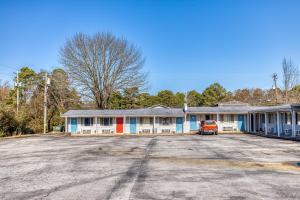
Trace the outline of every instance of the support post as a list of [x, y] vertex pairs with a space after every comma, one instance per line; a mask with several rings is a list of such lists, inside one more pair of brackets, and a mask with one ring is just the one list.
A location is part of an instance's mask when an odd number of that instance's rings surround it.
[[249, 117], [249, 132], [252, 133], [251, 125], [252, 121], [251, 123], [251, 118], [252, 114], [250, 112]]
[[[94, 134], [98, 134], [98, 124], [97, 117], [94, 117], [94, 122], [93, 126], [95, 127]], [[115, 130], [116, 130], [116, 129], [115, 128]]]
[[218, 127], [218, 131], [220, 131], [220, 115], [221, 114], [217, 113], [217, 121]]
[[294, 109], [292, 112], [292, 137], [296, 137], [296, 117]]
[[258, 130], [260, 133], [261, 125], [261, 113], [258, 113], [258, 124], [257, 128], [258, 126]]
[[246, 125], [247, 131], [248, 132], [250, 132], [249, 125], [250, 120], [249, 119], [249, 113], [247, 113], [246, 115], [247, 119], [246, 117], [247, 121], [247, 125], [246, 123], [247, 127]]
[[155, 134], [155, 127], [156, 129], [155, 125], [156, 121], [156, 117], [154, 115], [153, 118], [153, 134]]
[[67, 133], [68, 131], [68, 119], [69, 118], [65, 117], [65, 131], [63, 132]]
[[123, 116], [123, 134], [125, 134], [126, 130], [126, 118], [127, 117]]
[[277, 117], [277, 121], [276, 119], [277, 127], [277, 135], [279, 138], [281, 133], [280, 126], [280, 122], [281, 124], [280, 119], [280, 114], [278, 111], [276, 115]]
[[265, 135], [269, 134], [268, 133], [268, 117], [266, 112], [265, 114]]
[[249, 131], [252, 133], [253, 132], [252, 127], [252, 113], [250, 113], [249, 116]]
[[253, 113], [253, 127], [254, 131], [252, 132], [256, 133], [257, 132], [256, 129], [256, 113]]

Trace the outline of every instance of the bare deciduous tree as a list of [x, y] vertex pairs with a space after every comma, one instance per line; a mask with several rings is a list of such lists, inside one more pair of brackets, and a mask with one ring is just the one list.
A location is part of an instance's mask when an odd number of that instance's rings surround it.
[[69, 74], [75, 86], [83, 96], [93, 99], [96, 103], [98, 108], [103, 109], [107, 108], [110, 97], [114, 92], [122, 90], [126, 88], [138, 87], [139, 88], [145, 86], [147, 76], [142, 70], [144, 63], [141, 52], [133, 45], [128, 43], [126, 39], [116, 37], [109, 33], [98, 33], [92, 36], [91, 36], [80, 33], [75, 35], [72, 39], [67, 41], [65, 45], [61, 50], [60, 55], [61, 62], [64, 66]]
[[8, 82], [4, 82], [2, 83], [1, 79], [0, 82], [0, 104], [6, 99], [9, 93], [9, 88], [10, 90]]
[[285, 93], [285, 103], [289, 103], [289, 92], [293, 87], [297, 85], [298, 81], [299, 73], [298, 67], [293, 63], [291, 59], [289, 60], [288, 60], [285, 58], [284, 57], [282, 64], [283, 85], [283, 89]]

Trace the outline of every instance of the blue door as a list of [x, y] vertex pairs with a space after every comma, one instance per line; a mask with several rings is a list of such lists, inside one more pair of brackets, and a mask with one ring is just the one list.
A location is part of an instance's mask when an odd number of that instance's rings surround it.
[[193, 131], [198, 130], [197, 126], [197, 122], [196, 115], [190, 115], [190, 130]]
[[130, 133], [136, 133], [136, 118], [130, 118]]
[[77, 118], [71, 118], [71, 133], [76, 133], [77, 131]]
[[178, 133], [182, 133], [183, 131], [183, 118], [181, 117], [177, 117], [176, 120], [176, 132]]
[[241, 131], [245, 131], [244, 116], [245, 115], [238, 115], [238, 129]]

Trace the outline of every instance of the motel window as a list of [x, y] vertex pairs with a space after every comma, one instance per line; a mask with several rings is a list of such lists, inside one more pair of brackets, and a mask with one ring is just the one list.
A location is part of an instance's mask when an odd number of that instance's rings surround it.
[[100, 124], [102, 126], [111, 126], [113, 123], [113, 118], [103, 117], [105, 118], [98, 118], [98, 124]]
[[234, 114], [230, 114], [229, 116], [229, 120], [232, 124], [234, 121]]
[[164, 117], [160, 118], [160, 124], [163, 125], [168, 125], [172, 124], [172, 118], [168, 117]]
[[93, 124], [93, 118], [84, 118], [83, 121], [84, 126], [92, 126]]
[[219, 121], [222, 122], [224, 121], [224, 114], [220, 114], [219, 117]]
[[205, 120], [210, 120], [210, 115], [205, 115]]
[[300, 125], [300, 121], [298, 120], [300, 120], [299, 117], [299, 113], [298, 112], [294, 113], [296, 114], [296, 124], [299, 125]]
[[271, 114], [268, 114], [268, 123], [275, 123], [275, 115]]
[[153, 118], [151, 117], [141, 117], [140, 119], [140, 123], [141, 125], [146, 124], [153, 124]]
[[290, 113], [286, 113], [284, 114], [285, 118], [284, 116], [285, 121], [285, 125], [286, 124], [290, 125], [291, 123], [291, 114]]
[[272, 123], [272, 115], [271, 114], [267, 114], [268, 116], [268, 123]]
[[225, 115], [224, 120], [226, 122], [228, 122], [233, 123], [234, 121], [234, 114], [227, 114], [229, 115]]

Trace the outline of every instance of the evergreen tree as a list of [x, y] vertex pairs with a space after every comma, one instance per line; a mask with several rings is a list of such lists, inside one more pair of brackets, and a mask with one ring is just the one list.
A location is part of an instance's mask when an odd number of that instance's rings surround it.
[[218, 83], [213, 83], [207, 88], [206, 88], [202, 94], [202, 101], [203, 105], [208, 106], [215, 106], [219, 103], [223, 101], [227, 98], [228, 94], [226, 90]]
[[188, 106], [192, 107], [196, 107], [201, 105], [202, 103], [202, 101], [201, 94], [194, 90], [190, 91], [189, 91], [187, 95], [187, 102]]
[[168, 90], [161, 90], [163, 91], [159, 91], [157, 95], [159, 105], [160, 104], [166, 106], [172, 107], [174, 104], [174, 95], [172, 91]]

